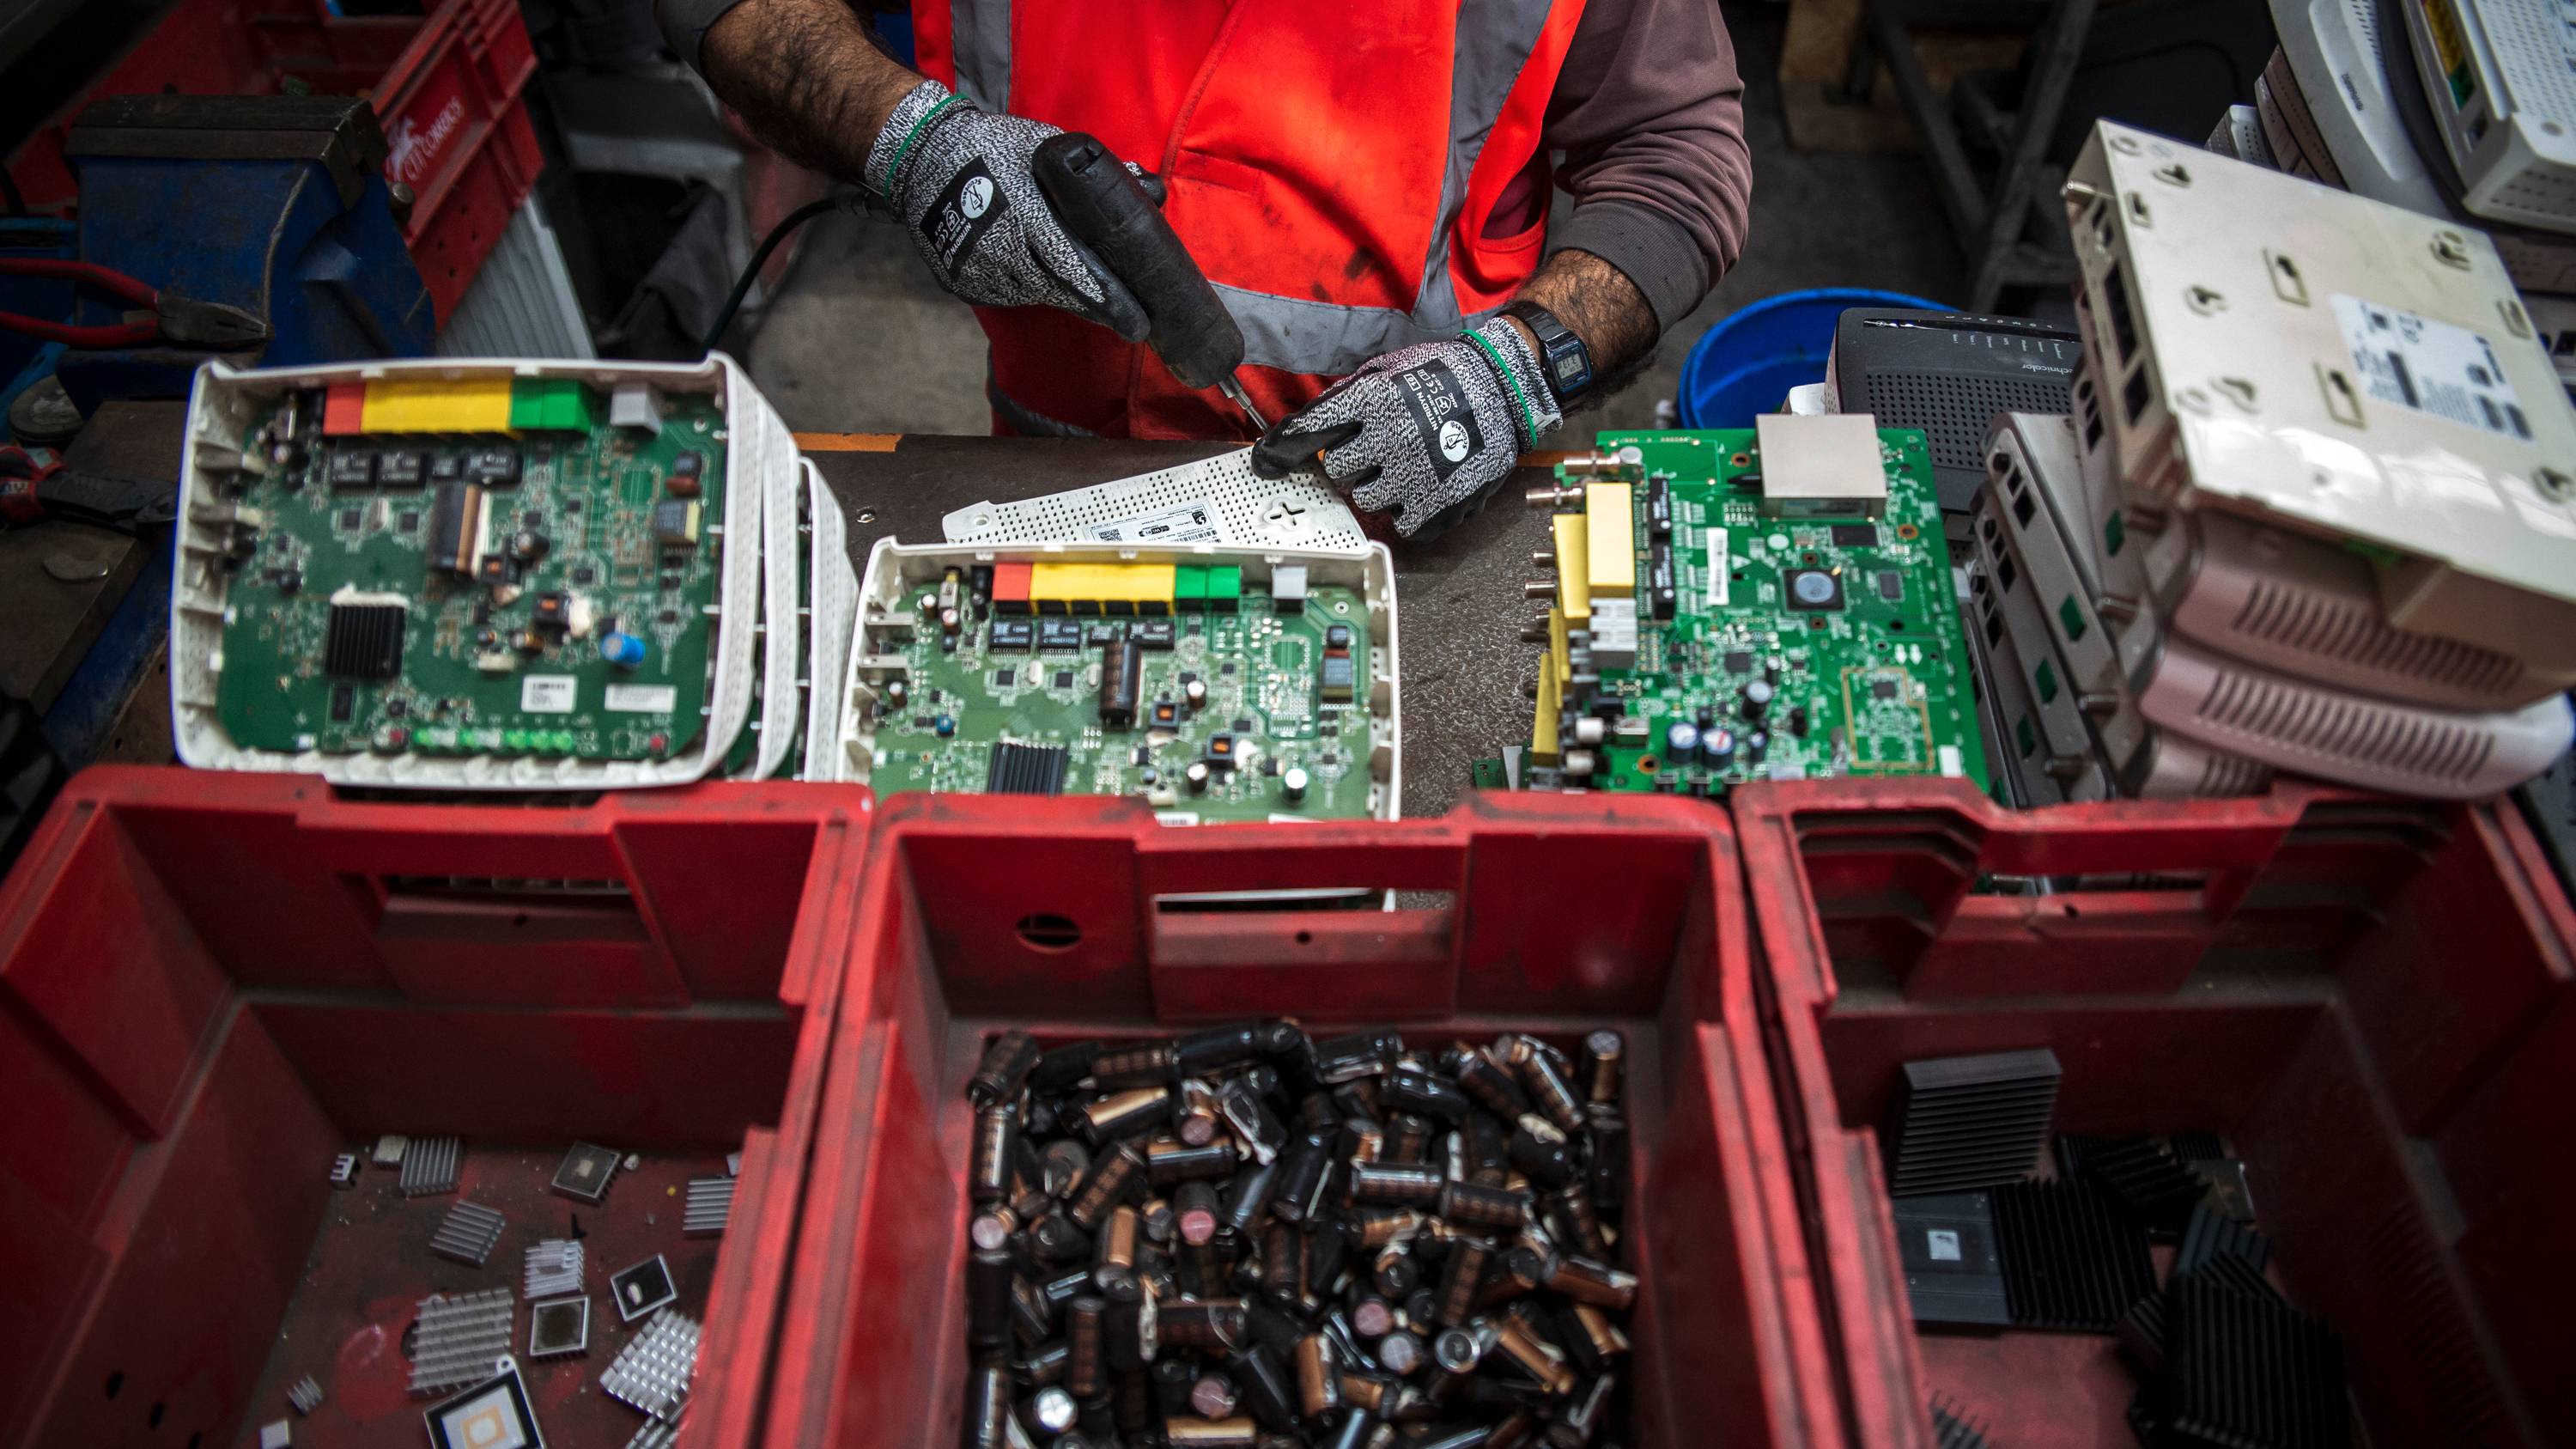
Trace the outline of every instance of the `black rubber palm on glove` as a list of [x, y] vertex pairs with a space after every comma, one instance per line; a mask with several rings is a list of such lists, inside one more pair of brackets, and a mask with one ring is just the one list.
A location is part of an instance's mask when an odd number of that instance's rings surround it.
[[872, 145], [865, 167], [865, 184], [896, 213], [941, 286], [971, 305], [1005, 307], [1035, 305], [1059, 307], [1109, 328], [1127, 341], [1144, 341], [1151, 326], [1145, 309], [1111, 269], [1064, 229], [1031, 172], [1031, 155], [1060, 128], [984, 110], [928, 80], [900, 100]]
[[1352, 504], [1364, 512], [1393, 515], [1395, 531], [1403, 539], [1429, 539], [1476, 511], [1512, 469], [1518, 455], [1561, 427], [1562, 415], [1542, 376], [1540, 359], [1515, 327], [1498, 317], [1454, 340], [1416, 345], [1377, 357], [1329, 388], [1306, 408], [1274, 425], [1254, 447], [1251, 465], [1268, 477], [1309, 465], [1320, 451], [1324, 474], [1349, 492]]

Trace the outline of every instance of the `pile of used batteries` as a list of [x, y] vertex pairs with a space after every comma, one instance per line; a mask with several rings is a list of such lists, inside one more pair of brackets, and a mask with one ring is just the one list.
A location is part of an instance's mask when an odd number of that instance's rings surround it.
[[967, 1088], [976, 1113], [970, 1169], [969, 1333], [975, 1356], [966, 1391], [964, 1442], [975, 1449], [1024, 1444], [1083, 1449], [1120, 1445], [1454, 1449], [1605, 1445], [1621, 1428], [1620, 1370], [1637, 1277], [1615, 1266], [1628, 1137], [1620, 1099], [1624, 1041], [1615, 1031], [1587, 1035], [1576, 1059], [1527, 1034], [1417, 1053], [1393, 1030], [1311, 1039], [1293, 1022], [1263, 1022], [1156, 1040], [1041, 1046], [1025, 1032], [996, 1037]]

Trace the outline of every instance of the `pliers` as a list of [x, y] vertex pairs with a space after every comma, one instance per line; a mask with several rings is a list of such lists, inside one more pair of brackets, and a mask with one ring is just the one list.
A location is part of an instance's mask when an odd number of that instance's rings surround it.
[[115, 348], [159, 342], [209, 350], [235, 350], [268, 341], [270, 326], [255, 314], [231, 305], [196, 300], [157, 288], [95, 263], [53, 258], [0, 258], [0, 276], [23, 276], [85, 283], [137, 305], [119, 325], [84, 326], [0, 311], [0, 329], [78, 348]]

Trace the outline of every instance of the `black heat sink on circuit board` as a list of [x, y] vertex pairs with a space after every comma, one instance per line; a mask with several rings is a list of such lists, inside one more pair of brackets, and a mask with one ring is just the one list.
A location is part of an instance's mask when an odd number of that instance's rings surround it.
[[2170, 1271], [2174, 1278], [2197, 1270], [2221, 1255], [2242, 1259], [2259, 1275], [2269, 1262], [2270, 1246], [2267, 1237], [2249, 1225], [2238, 1223], [2204, 1204], [2192, 1210]]
[[1055, 795], [1062, 794], [1070, 756], [1065, 747], [1032, 745], [1004, 740], [994, 744], [989, 755], [985, 794]]
[[1929, 1406], [1935, 1433], [1935, 1449], [1994, 1449], [1983, 1431], [1983, 1426], [1970, 1419], [1937, 1393]]
[[2061, 1178], [2092, 1180], [2102, 1186], [2138, 1222], [2164, 1241], [2178, 1236], [2209, 1191], [2209, 1184], [2166, 1146], [2144, 1136], [2108, 1138], [2069, 1135], [2056, 1140]]
[[2220, 1134], [2206, 1131], [2174, 1132], [2167, 1137], [2167, 1144], [2176, 1156], [2187, 1162], [2220, 1160], [2228, 1156]]
[[399, 675], [403, 653], [407, 611], [403, 604], [333, 603], [329, 613], [324, 654], [324, 670], [328, 676], [387, 680]]
[[1900, 1104], [1887, 1142], [1889, 1190], [1892, 1196], [1950, 1193], [2015, 1182], [2030, 1174], [2047, 1142], [2062, 1068], [2051, 1050], [2035, 1049], [1904, 1063]]
[[2008, 1305], [2013, 1323], [2020, 1327], [2109, 1334], [2132, 1304], [2156, 1290], [2146, 1236], [2101, 1188], [2089, 1183], [2030, 1181], [1999, 1186], [1991, 1194]]
[[[2320, 1319], [2292, 1308], [2268, 1290], [2256, 1295], [2206, 1269], [2180, 1278], [2167, 1290], [2171, 1340], [2156, 1415], [2161, 1420], [2157, 1445], [2190, 1449], [2349, 1449], [2351, 1422], [2340, 1338]], [[2242, 1261], [2222, 1256], [2212, 1267]]]

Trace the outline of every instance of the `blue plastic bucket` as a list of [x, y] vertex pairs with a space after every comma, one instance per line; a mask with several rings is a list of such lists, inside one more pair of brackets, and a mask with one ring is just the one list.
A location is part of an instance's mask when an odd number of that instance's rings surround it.
[[1848, 307], [1947, 310], [1942, 304], [1895, 292], [1856, 288], [1828, 288], [1779, 293], [1740, 310], [1713, 325], [1692, 348], [1681, 373], [1677, 410], [1685, 428], [1740, 428], [1752, 426], [1756, 414], [1779, 411], [1791, 387], [1823, 381], [1838, 319]]

